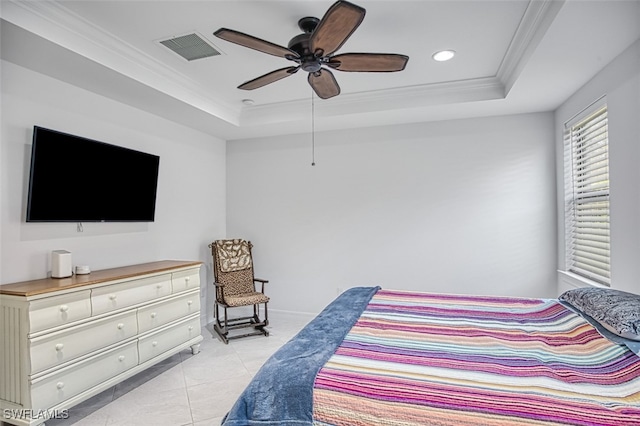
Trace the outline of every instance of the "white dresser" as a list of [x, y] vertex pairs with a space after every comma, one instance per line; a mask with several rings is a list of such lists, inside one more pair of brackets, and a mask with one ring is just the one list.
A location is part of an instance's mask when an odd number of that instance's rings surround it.
[[160, 261], [99, 271], [62, 279], [42, 279], [0, 286], [0, 397], [1, 421], [17, 425], [34, 425], [42, 423], [52, 416], [65, 417], [65, 410], [176, 353], [190, 347], [194, 354], [198, 352], [202, 338], [200, 324], [200, 261]]

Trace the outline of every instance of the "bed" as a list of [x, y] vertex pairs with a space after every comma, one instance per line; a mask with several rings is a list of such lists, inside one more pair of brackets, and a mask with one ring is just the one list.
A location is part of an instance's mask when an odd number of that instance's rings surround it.
[[607, 289], [576, 289], [557, 300], [438, 294], [390, 290], [373, 287], [356, 287], [343, 293], [265, 363], [223, 420], [223, 426], [258, 425], [385, 425], [491, 426], [496, 425], [640, 425], [640, 296]]

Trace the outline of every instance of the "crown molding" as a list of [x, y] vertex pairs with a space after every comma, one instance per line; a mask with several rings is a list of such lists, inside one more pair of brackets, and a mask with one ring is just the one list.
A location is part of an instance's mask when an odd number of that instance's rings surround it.
[[153, 58], [110, 33], [95, 26], [57, 2], [49, 1], [36, 1], [2, 0], [1, 17], [9, 22], [119, 73], [234, 125], [238, 125], [240, 108], [222, 104], [204, 95], [206, 89], [192, 80], [168, 67], [161, 62]]
[[565, 0], [530, 0], [508, 48], [495, 76], [502, 82], [505, 89], [505, 96], [509, 93], [523, 69], [551, 24], [564, 4]]
[[[503, 99], [505, 95], [504, 85], [495, 77], [480, 78], [423, 85], [371, 91], [341, 95], [315, 104], [315, 116], [326, 118], [388, 110], [408, 109], [436, 105], [487, 100]], [[240, 126], [248, 126], [308, 120], [310, 104], [308, 99], [271, 104], [259, 105], [242, 108]]]

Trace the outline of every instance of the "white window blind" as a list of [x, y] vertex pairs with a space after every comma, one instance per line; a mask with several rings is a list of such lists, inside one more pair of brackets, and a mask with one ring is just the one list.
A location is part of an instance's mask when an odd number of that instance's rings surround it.
[[608, 129], [607, 108], [604, 106], [566, 127], [564, 140], [565, 146], [565, 189], [566, 209], [565, 213], [566, 225], [566, 248], [567, 270], [603, 284], [610, 285], [610, 245], [609, 190]]

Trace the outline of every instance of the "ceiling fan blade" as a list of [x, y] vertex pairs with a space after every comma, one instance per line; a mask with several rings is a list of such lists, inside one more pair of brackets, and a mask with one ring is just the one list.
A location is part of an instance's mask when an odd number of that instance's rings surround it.
[[345, 1], [340, 0], [333, 4], [325, 14], [312, 34], [310, 41], [310, 50], [317, 56], [327, 56], [338, 50], [363, 21], [366, 12], [364, 8]]
[[246, 82], [237, 87], [240, 89], [247, 90], [251, 90], [259, 88], [289, 76], [297, 72], [300, 66], [293, 66], [276, 70]]
[[336, 96], [340, 93], [340, 88], [331, 71], [325, 69], [321, 69], [316, 72], [312, 72], [308, 74], [308, 81], [319, 98], [326, 99]]
[[299, 57], [297, 53], [289, 49], [244, 33], [225, 28], [219, 28], [216, 32], [212, 33], [217, 37], [230, 42], [246, 47], [265, 53], [292, 60]]
[[405, 55], [397, 54], [358, 53], [348, 53], [332, 56], [326, 65], [336, 70], [351, 72], [392, 72], [401, 71], [406, 67], [409, 57]]

